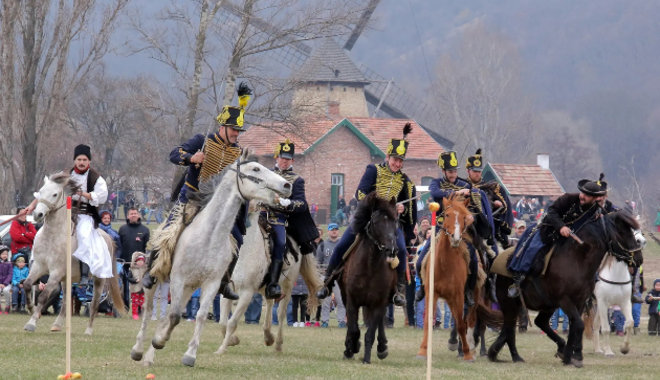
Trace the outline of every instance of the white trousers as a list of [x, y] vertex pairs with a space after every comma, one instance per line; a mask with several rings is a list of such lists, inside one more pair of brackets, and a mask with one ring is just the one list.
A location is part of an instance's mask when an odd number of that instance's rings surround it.
[[161, 308], [160, 318], [165, 317], [168, 304], [169, 282], [167, 281], [160, 281], [156, 283], [157, 288], [154, 293], [152, 315], [152, 319], [157, 318], [158, 316], [158, 305], [160, 302]]
[[101, 278], [113, 278], [112, 267], [112, 261], [110, 257], [107, 245], [105, 241], [94, 227], [93, 217], [86, 215], [78, 215], [78, 221], [76, 225], [77, 248], [73, 255], [78, 259], [82, 261], [88, 265], [92, 274], [96, 277]]

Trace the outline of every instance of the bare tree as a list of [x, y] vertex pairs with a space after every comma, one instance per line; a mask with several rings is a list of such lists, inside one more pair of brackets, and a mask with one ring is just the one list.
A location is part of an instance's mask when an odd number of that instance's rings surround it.
[[440, 118], [440, 125], [447, 127], [442, 133], [453, 133], [453, 139], [456, 143], [455, 149], [462, 157], [477, 148], [483, 148], [489, 160], [501, 160], [516, 161], [528, 155], [528, 146], [520, 143], [531, 130], [532, 122], [531, 104], [521, 87], [519, 57], [514, 44], [501, 34], [489, 29], [480, 21], [467, 27], [455, 42], [450, 52], [442, 56], [437, 65], [436, 76], [432, 93]]
[[[200, 0], [191, 4], [171, 3], [157, 15], [158, 25], [150, 25], [144, 22], [144, 18], [134, 17], [131, 22], [142, 38], [132, 49], [137, 52], [148, 52], [151, 57], [164, 64], [176, 75], [177, 92], [186, 97], [185, 108], [177, 108], [176, 113], [187, 117], [175, 116], [179, 122], [179, 140], [190, 137], [196, 127], [207, 126], [206, 122], [198, 123], [200, 110], [205, 115], [217, 114], [218, 108], [225, 104], [230, 104], [234, 97], [237, 78], [249, 78], [258, 98], [265, 93], [280, 94], [285, 90], [273, 88], [274, 80], [263, 75], [265, 71], [273, 72], [271, 60], [266, 57], [267, 53], [293, 44], [325, 37], [346, 34], [351, 31], [346, 26], [356, 22], [364, 5], [354, 0], [301, 1], [295, 0], [245, 0], [240, 7], [227, 0], [220, 1]], [[274, 101], [278, 108], [282, 105], [272, 98], [260, 100], [259, 111], [271, 111], [276, 116], [284, 114], [262, 104]], [[256, 114], [256, 118], [268, 118], [272, 115]], [[182, 49], [188, 50], [190, 54], [181, 54]]]
[[[3, 84], [0, 88], [0, 125], [2, 135], [11, 137], [0, 146], [3, 163], [12, 162], [11, 169], [12, 187], [25, 193], [31, 193], [44, 171], [44, 158], [42, 149], [58, 131], [56, 127], [59, 123], [68, 98], [99, 64], [110, 47], [110, 39], [118, 19], [128, 0], [115, 0], [101, 3], [91, 0], [66, 1], [28, 0], [24, 1], [2, 1], [1, 16], [2, 22], [2, 61], [0, 67]], [[7, 206], [7, 199], [2, 199], [2, 204]]]

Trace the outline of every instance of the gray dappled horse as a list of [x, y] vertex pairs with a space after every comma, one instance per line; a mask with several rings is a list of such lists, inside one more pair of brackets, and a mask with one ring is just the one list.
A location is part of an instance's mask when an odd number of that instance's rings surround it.
[[[265, 296], [263, 280], [268, 270], [270, 263], [270, 255], [267, 237], [262, 231], [258, 223], [259, 212], [252, 212], [249, 217], [250, 223], [243, 245], [240, 250], [239, 258], [232, 276], [232, 280], [239, 295], [238, 303], [231, 317], [228, 322], [229, 313], [232, 309], [232, 300], [222, 299], [220, 325], [221, 329], [222, 343], [216, 353], [223, 354], [229, 346], [237, 345], [239, 340], [235, 333], [239, 321], [252, 300], [252, 295], [258, 291]], [[282, 290], [283, 298], [279, 300], [278, 309], [278, 331], [276, 341], [271, 333], [273, 300], [267, 299], [263, 327], [265, 345], [270, 346], [275, 342], [275, 349], [281, 352], [283, 340], [283, 327], [286, 323], [286, 311], [293, 287], [300, 273], [305, 281], [309, 290], [308, 311], [311, 316], [314, 312], [313, 308], [318, 306], [318, 300], [315, 295], [316, 291], [321, 288], [322, 282], [314, 254], [301, 255], [298, 244], [289, 236], [289, 247], [296, 252], [288, 251], [285, 260], [285, 265], [279, 281]]]
[[[232, 259], [233, 245], [230, 234], [241, 205], [246, 201], [253, 200], [274, 206], [280, 196], [289, 197], [291, 192], [291, 185], [283, 178], [256, 162], [248, 161], [247, 149], [234, 163], [210, 180], [200, 185], [202, 208], [181, 234], [176, 244], [170, 277], [171, 306], [166, 317], [161, 318], [149, 348], [144, 358], [144, 365], [153, 365], [155, 349], [163, 349], [175, 326], [180, 322], [181, 312], [195, 289], [201, 287], [200, 307], [196, 317], [195, 329], [187, 350], [182, 359], [183, 365], [194, 366], [197, 351], [204, 322], [211, 304], [220, 287], [220, 282]], [[138, 361], [143, 357], [143, 339], [146, 332], [147, 322], [151, 315], [153, 296], [156, 286], [145, 292], [145, 302], [147, 306], [137, 338], [131, 352], [131, 359]]]
[[[67, 173], [60, 172], [45, 178], [45, 182], [37, 194], [38, 202], [33, 213], [34, 220], [38, 223], [43, 221], [43, 225], [35, 236], [32, 252], [32, 260], [28, 277], [24, 283], [24, 289], [29, 295], [33, 284], [42, 276], [48, 273], [49, 277], [45, 289], [41, 292], [35, 308], [33, 308], [31, 297], [26, 297], [28, 309], [33, 315], [23, 328], [30, 332], [35, 331], [37, 322], [41, 315], [43, 306], [47, 304], [50, 298], [59, 296], [59, 283], [65, 290], [66, 262], [67, 253], [66, 248], [67, 241], [66, 220], [66, 198], [78, 191], [78, 186], [72, 181]], [[97, 229], [107, 245], [112, 264], [113, 278], [109, 279], [110, 293], [114, 307], [123, 315], [125, 308], [121, 294], [116, 265], [114, 265], [114, 254], [115, 248], [111, 237], [101, 230]], [[93, 329], [93, 322], [98, 310], [101, 294], [104, 288], [106, 279], [94, 277], [94, 290], [90, 312], [89, 323], [85, 333], [91, 336]], [[65, 318], [66, 307], [70, 307], [65, 296], [59, 314], [51, 327], [51, 331], [60, 331]], [[72, 278], [74, 282], [79, 281], [80, 274], [79, 260], [72, 256]], [[71, 248], [74, 253], [77, 246], [76, 235], [74, 232], [71, 237], [72, 243]]]

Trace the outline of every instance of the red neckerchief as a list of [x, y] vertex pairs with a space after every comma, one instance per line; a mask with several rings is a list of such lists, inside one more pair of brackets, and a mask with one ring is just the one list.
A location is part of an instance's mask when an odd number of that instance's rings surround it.
[[89, 165], [83, 170], [82, 171], [77, 168], [77, 166], [74, 166], [74, 171], [78, 174], [82, 175], [86, 173], [89, 169], [90, 167]]

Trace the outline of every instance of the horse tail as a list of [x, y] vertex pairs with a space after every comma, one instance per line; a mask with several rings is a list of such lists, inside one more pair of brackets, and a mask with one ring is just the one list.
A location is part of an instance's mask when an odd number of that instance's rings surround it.
[[306, 254], [302, 256], [300, 272], [308, 288], [309, 292], [307, 303], [308, 312], [310, 316], [316, 315], [318, 307], [320, 303], [316, 295], [317, 290], [320, 290], [323, 286], [322, 276], [316, 259], [313, 254]]
[[477, 315], [481, 321], [485, 322], [488, 327], [502, 328], [504, 320], [502, 311], [496, 310], [492, 310], [482, 299], [478, 299], [476, 307]]
[[597, 318], [597, 306], [594, 302], [593, 305], [589, 305], [585, 308], [585, 312], [583, 313], [582, 318], [584, 325], [584, 337], [590, 340], [594, 339], [593, 338], [594, 330], [593, 326], [594, 318]]
[[[120, 281], [119, 274], [117, 270], [117, 266], [113, 261], [112, 269], [113, 277], [109, 279], [110, 293], [114, 307], [119, 315], [123, 317], [126, 315], [126, 306], [124, 303], [121, 290], [120, 291], [119, 285]], [[115, 246], [113, 241], [110, 250], [111, 257], [114, 257]]]

